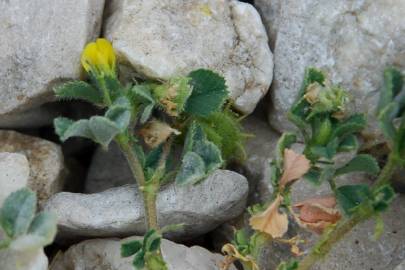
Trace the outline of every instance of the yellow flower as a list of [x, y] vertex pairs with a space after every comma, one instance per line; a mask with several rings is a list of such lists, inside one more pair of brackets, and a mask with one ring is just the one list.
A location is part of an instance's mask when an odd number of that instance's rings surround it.
[[115, 75], [115, 65], [116, 60], [113, 48], [110, 42], [105, 39], [101, 38], [96, 40], [96, 42], [92, 42], [87, 45], [84, 50], [81, 57], [81, 62], [85, 70], [92, 73], [96, 76]]

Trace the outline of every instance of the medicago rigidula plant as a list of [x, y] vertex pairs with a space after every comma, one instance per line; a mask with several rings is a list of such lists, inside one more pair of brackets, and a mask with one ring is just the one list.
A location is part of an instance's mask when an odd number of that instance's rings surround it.
[[[55, 131], [63, 141], [76, 136], [90, 139], [107, 149], [112, 140], [116, 142], [125, 156], [138, 186], [143, 196], [147, 228], [148, 229], [142, 240], [129, 241], [122, 244], [121, 253], [124, 257], [134, 256], [133, 264], [136, 269], [158, 270], [167, 268], [160, 252], [160, 244], [163, 232], [170, 228], [159, 228], [156, 200], [161, 185], [172, 180], [178, 185], [198, 184], [211, 173], [233, 159], [243, 159], [245, 155], [243, 145], [246, 135], [242, 133], [238, 115], [230, 109], [229, 95], [224, 78], [211, 70], [199, 69], [191, 72], [186, 76], [177, 76], [165, 81], [146, 81], [123, 85], [118, 78], [116, 55], [110, 42], [104, 39], [100, 39], [87, 45], [82, 54], [81, 62], [88, 75], [89, 81], [71, 81], [55, 88], [56, 96], [61, 99], [79, 99], [94, 104], [105, 111], [104, 115], [98, 115], [85, 119], [74, 120], [60, 117], [54, 120]], [[173, 149], [177, 145], [182, 146], [181, 164], [173, 164]]]
[[[345, 90], [330, 83], [322, 71], [308, 67], [296, 101], [288, 113], [289, 120], [297, 127], [304, 146], [302, 153], [296, 153], [291, 148], [298, 140], [294, 133], [285, 133], [279, 138], [275, 158], [271, 163], [271, 181], [274, 191], [267, 203], [250, 207], [250, 228], [237, 231], [233, 242], [224, 246], [223, 250], [227, 255], [222, 268], [227, 269], [233, 261], [238, 260], [246, 270], [259, 270], [257, 260], [261, 248], [272, 241], [289, 244], [292, 252], [297, 257], [305, 255], [301, 260], [295, 259], [280, 264], [277, 270], [308, 270], [320, 259], [327, 255], [334, 245], [358, 224], [370, 218], [376, 218], [375, 238], [383, 233], [383, 221], [380, 213], [385, 211], [394, 198], [395, 194], [390, 182], [393, 173], [400, 167], [405, 167], [405, 93], [403, 73], [393, 68], [387, 68], [384, 73], [384, 80], [377, 115], [382, 132], [385, 136], [390, 152], [382, 171], [374, 157], [360, 151], [360, 133], [368, 126], [364, 113], [349, 114], [347, 108], [349, 97]], [[291, 187], [297, 181], [309, 181], [316, 186], [325, 182], [329, 184], [330, 194], [319, 197], [313, 197], [301, 202], [292, 204]], [[303, 240], [296, 237], [289, 239], [283, 239], [288, 229], [289, 222], [288, 215], [300, 226], [321, 235], [318, 241], [306, 255], [298, 249]], [[341, 185], [338, 177], [354, 172], [361, 172], [377, 178], [373, 185], [359, 184]], [[339, 154], [351, 152], [354, 156], [344, 164], [338, 162]]]

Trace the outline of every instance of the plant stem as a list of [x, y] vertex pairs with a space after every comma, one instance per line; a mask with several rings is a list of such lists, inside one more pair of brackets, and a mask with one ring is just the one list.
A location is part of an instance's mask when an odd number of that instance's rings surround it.
[[[158, 229], [156, 207], [156, 192], [151, 192], [146, 189], [146, 182], [144, 173], [143, 168], [138, 158], [133, 149], [133, 147], [129, 140], [128, 136], [122, 134], [117, 136], [116, 140], [127, 160], [134, 178], [137, 182], [139, 190], [142, 192], [144, 204], [146, 223], [147, 221], [147, 229]], [[155, 193], [153, 196], [150, 194]]]
[[[358, 224], [368, 219], [374, 215], [374, 211], [361, 211], [361, 206], [359, 206], [359, 211], [357, 211], [348, 219], [342, 221], [337, 224], [335, 228], [331, 231], [327, 231], [324, 233], [319, 241], [306, 257], [302, 259], [297, 270], [308, 270], [320, 259], [327, 255], [332, 248], [334, 244], [340, 240], [348, 233]], [[390, 155], [386, 164], [380, 174], [378, 178], [373, 186], [373, 189], [377, 188], [389, 182], [394, 172], [397, 167], [397, 163], [393, 155]]]

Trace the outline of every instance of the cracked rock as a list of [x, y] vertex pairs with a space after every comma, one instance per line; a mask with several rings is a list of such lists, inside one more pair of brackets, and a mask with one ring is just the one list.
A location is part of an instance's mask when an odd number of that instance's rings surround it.
[[260, 11], [267, 28], [273, 48], [275, 65], [273, 86], [271, 93], [271, 108], [269, 113], [270, 123], [279, 130], [283, 131], [291, 127], [286, 118], [286, 112], [295, 99], [302, 81], [305, 68], [309, 66], [317, 67], [327, 71], [333, 83], [340, 84], [349, 91], [353, 98], [352, 111], [367, 112], [369, 119], [369, 133], [378, 134], [375, 116], [375, 110], [383, 77], [383, 70], [388, 66], [393, 65], [405, 69], [405, 2], [393, 0], [380, 1], [366, 0], [340, 1], [305, 0], [301, 1], [287, 0], [256, 0], [255, 4]]
[[0, 102], [0, 115], [19, 112], [36, 106], [52, 99], [52, 86], [62, 79], [79, 78], [81, 70], [80, 63], [80, 55], [86, 43], [99, 35], [102, 14], [104, 6], [104, 0], [81, 0], [67, 1], [61, 0], [47, 1], [33, 0], [29, 1], [21, 0], [12, 1], [0, 1], [0, 31], [2, 38], [0, 45]]
[[[168, 235], [168, 237], [178, 239], [188, 239], [205, 233], [213, 229], [227, 220], [236, 217], [244, 211], [248, 192], [248, 185], [245, 177], [234, 172], [223, 170], [218, 170], [199, 184], [191, 186], [181, 187], [171, 184], [163, 188], [159, 193], [157, 203], [159, 223], [161, 227], [171, 224], [185, 224], [183, 228]], [[141, 235], [145, 234], [145, 221], [142, 197], [135, 186], [127, 186], [113, 188], [103, 192], [91, 194], [81, 194], [64, 192], [56, 194], [47, 202], [45, 209], [56, 212], [58, 218], [58, 238], [63, 240], [68, 238], [72, 239], [77, 238]]]
[[28, 187], [37, 192], [38, 203], [40, 208], [50, 196], [62, 190], [65, 175], [64, 166], [64, 158], [60, 146], [48, 141], [38, 138], [22, 134], [14, 131], [0, 130], [0, 152], [4, 152], [17, 153], [25, 155], [29, 164], [29, 170]]
[[246, 113], [252, 112], [258, 102], [266, 93], [272, 80], [273, 66], [272, 54], [267, 44], [268, 39], [259, 15], [252, 5], [237, 1], [211, 0], [207, 1], [199, 0], [151, 0], [147, 1], [133, 0], [114, 0], [109, 2], [107, 9], [108, 18], [105, 25], [105, 36], [112, 41], [115, 49], [122, 61], [133, 67], [138, 74], [147, 78], [166, 79], [174, 75], [185, 74], [197, 68], [210, 68], [225, 76], [231, 97], [235, 100], [236, 107]]
[[[65, 252], [56, 257], [52, 263], [50, 270], [91, 269], [126, 270], [133, 270], [132, 257], [122, 258], [120, 252], [121, 241], [119, 239], [95, 239], [85, 241], [71, 247]], [[199, 246], [188, 247], [163, 239], [161, 244], [162, 254], [163, 258], [167, 264], [169, 270], [215, 270], [219, 269], [219, 263], [223, 260], [223, 256], [211, 252]], [[235, 266], [231, 266], [228, 270], [236, 270]], [[125, 238], [123, 241], [130, 240]]]

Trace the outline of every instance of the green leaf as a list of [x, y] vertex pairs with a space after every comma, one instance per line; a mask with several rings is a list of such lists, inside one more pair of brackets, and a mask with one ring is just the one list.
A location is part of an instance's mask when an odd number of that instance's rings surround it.
[[87, 120], [80, 120], [75, 122], [69, 119], [65, 118], [57, 118], [54, 120], [55, 132], [60, 136], [61, 141], [65, 141], [71, 137], [82, 137], [90, 139], [101, 145], [106, 148], [111, 141], [115, 136], [121, 132], [120, 128], [112, 121], [106, 117], [98, 116], [94, 116]]
[[54, 120], [55, 131], [56, 133], [57, 134], [62, 142], [63, 142], [70, 138], [75, 136], [82, 137], [90, 139], [93, 139], [93, 135], [90, 129], [88, 124], [88, 120], [80, 120], [75, 122], [72, 120], [67, 118], [61, 117], [59, 117]]
[[163, 151], [163, 145], [161, 145], [157, 147], [152, 149], [147, 155], [145, 161], [145, 167], [148, 168], [148, 167], [151, 168], [155, 169], [157, 166], [160, 159], [161, 155]]
[[398, 104], [393, 102], [393, 103], [388, 104], [387, 106], [383, 108], [378, 116], [379, 124], [380, 122], [380, 127], [384, 135], [390, 142], [394, 142], [395, 140], [396, 135], [397, 131], [395, 127], [394, 126], [393, 121], [400, 109]]
[[347, 135], [359, 132], [365, 128], [367, 124], [365, 117], [361, 114], [355, 114], [349, 118], [344, 121], [339, 123], [334, 127], [332, 135], [332, 138], [341, 138], [347, 136]]
[[237, 116], [235, 113], [228, 109], [219, 112], [215, 112], [204, 118], [199, 116], [196, 120], [198, 124], [202, 127], [209, 141], [213, 142], [220, 150], [223, 158], [227, 161], [242, 161], [246, 158], [246, 154], [244, 146], [247, 136], [243, 133], [243, 129]]
[[48, 212], [41, 212], [35, 217], [30, 226], [27, 234], [19, 237], [11, 243], [10, 248], [14, 250], [20, 250], [18, 251], [27, 250], [31, 250], [41, 248], [46, 246], [52, 243], [56, 234], [57, 228], [57, 224], [56, 226], [57, 219], [55, 214]]
[[133, 266], [138, 270], [143, 270], [145, 266], [145, 251], [142, 249], [140, 249], [135, 255], [133, 261]]
[[335, 174], [335, 170], [333, 166], [329, 165], [326, 166], [322, 168], [311, 168], [308, 172], [308, 173], [304, 175], [304, 179], [305, 179], [316, 186], [318, 186], [325, 182], [331, 180], [334, 176]]
[[391, 186], [387, 184], [380, 187], [373, 191], [373, 206], [375, 210], [375, 211], [380, 212], [385, 211], [389, 206], [392, 201], [395, 197], [395, 192]]
[[359, 148], [359, 144], [358, 140], [356, 136], [352, 134], [346, 136], [341, 142], [338, 148], [338, 152], [344, 152], [355, 151]]
[[318, 116], [313, 118], [312, 123], [312, 143], [315, 145], [323, 146], [327, 144], [330, 139], [330, 137], [332, 133], [332, 124], [328, 116], [326, 117], [320, 117]]
[[129, 101], [126, 97], [119, 97], [114, 103], [107, 111], [105, 114], [105, 117], [115, 123], [116, 125], [120, 130], [120, 132], [124, 132], [126, 130], [130, 123], [131, 119], [131, 105]]
[[156, 104], [152, 103], [148, 105], [144, 108], [142, 113], [140, 119], [141, 124], [143, 124], [147, 122], [151, 116], [155, 105]]
[[200, 156], [194, 152], [189, 152], [184, 155], [181, 167], [175, 179], [177, 185], [195, 184], [206, 176], [205, 170], [206, 171], [204, 160]]
[[26, 233], [34, 217], [36, 208], [36, 201], [37, 203], [36, 194], [28, 188], [22, 188], [10, 194], [6, 199], [0, 211], [0, 224], [6, 234], [11, 238], [17, 237]]
[[138, 85], [134, 85], [130, 90], [131, 94], [134, 95], [135, 95], [143, 99], [143, 103], [146, 104], [154, 104], [156, 103], [155, 100], [152, 95], [151, 90], [151, 85], [147, 84], [142, 84]]
[[133, 255], [142, 249], [143, 245], [141, 241], [135, 240], [128, 242], [121, 243], [121, 256], [124, 257], [128, 257]]
[[189, 127], [184, 145], [182, 165], [176, 179], [176, 184], [185, 184], [196, 183], [207, 175], [221, 166], [223, 162], [220, 151], [214, 143], [208, 141], [202, 127], [195, 122], [193, 122]]
[[379, 115], [381, 111], [384, 110], [387, 105], [393, 101], [394, 97], [398, 95], [402, 88], [404, 83], [403, 81], [403, 77], [400, 71], [394, 68], [387, 68], [384, 72], [384, 85], [382, 89], [381, 88], [380, 98], [377, 111]]
[[205, 117], [216, 111], [220, 110], [225, 101], [228, 96], [228, 92], [224, 78], [210, 70], [200, 69], [192, 72], [188, 75], [191, 79], [190, 84], [193, 88], [191, 95], [188, 99], [185, 106], [185, 112], [193, 115]]
[[110, 120], [104, 117], [98, 116], [94, 116], [89, 119], [88, 125], [94, 137], [93, 140], [101, 145], [106, 148], [109, 144], [114, 138], [117, 135], [121, 132], [120, 128], [113, 122]]
[[285, 262], [283, 262], [277, 267], [277, 270], [294, 270], [298, 269], [299, 265], [298, 261], [294, 260], [293, 260], [287, 263]]
[[367, 173], [371, 175], [376, 175], [379, 173], [380, 169], [377, 162], [373, 156], [365, 154], [361, 154], [356, 156], [350, 161], [347, 164], [340, 168], [336, 170], [336, 175], [340, 175], [355, 172], [363, 172]]
[[103, 104], [103, 96], [91, 85], [83, 81], [71, 81], [60, 85], [54, 88], [55, 95], [60, 99], [78, 99], [82, 100], [87, 101], [94, 104]]
[[147, 252], [152, 252], [156, 251], [160, 248], [161, 240], [161, 235], [155, 232], [155, 233], [150, 236], [146, 239], [146, 242], [144, 247]]
[[221, 167], [223, 160], [222, 160], [220, 151], [216, 145], [209, 141], [205, 140], [203, 141], [196, 141], [194, 146], [193, 149], [197, 155], [198, 154], [201, 157], [204, 162], [205, 166], [205, 170], [206, 174], [208, 174], [213, 171]]
[[344, 213], [348, 216], [352, 215], [358, 205], [359, 205], [363, 202], [372, 198], [371, 192], [368, 186], [364, 184], [360, 184], [356, 185], [348, 185], [342, 186], [337, 188], [336, 193], [337, 200]]
[[403, 161], [404, 163], [402, 164], [405, 164], [405, 111], [403, 115], [402, 114], [402, 119], [396, 135], [395, 136], [394, 146], [393, 148], [394, 150], [397, 154], [399, 159]]

